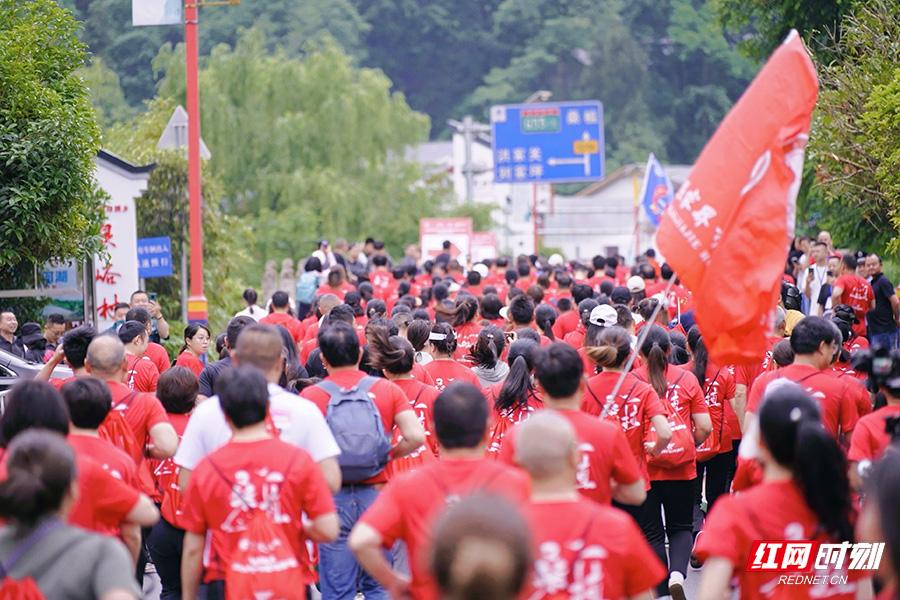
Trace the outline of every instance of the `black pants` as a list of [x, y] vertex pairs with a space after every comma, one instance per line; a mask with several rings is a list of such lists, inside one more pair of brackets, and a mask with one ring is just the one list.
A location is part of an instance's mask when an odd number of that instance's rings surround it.
[[[701, 504], [703, 492], [703, 482], [705, 477], [705, 486], [707, 505], [706, 515], [711, 510], [717, 499], [729, 491], [731, 482], [729, 475], [733, 461], [733, 450], [716, 456], [706, 461], [697, 463], [697, 477], [695, 485], [695, 505], [699, 511]], [[694, 533], [701, 529], [695, 519]]]
[[161, 518], [152, 529], [147, 541], [147, 548], [161, 582], [162, 590], [159, 600], [181, 600], [181, 578], [180, 571], [183, 543], [185, 532], [175, 527]]
[[[216, 580], [210, 582], [204, 586], [204, 591], [201, 591], [200, 598], [202, 600], [225, 600], [226, 596], [225, 591], [225, 580]], [[302, 597], [308, 600], [312, 597], [310, 586], [306, 586]]]

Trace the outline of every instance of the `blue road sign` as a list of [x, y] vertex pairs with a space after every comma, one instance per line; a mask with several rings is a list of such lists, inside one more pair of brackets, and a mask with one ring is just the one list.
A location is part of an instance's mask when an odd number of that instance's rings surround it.
[[568, 102], [494, 106], [491, 110], [492, 146], [494, 161], [494, 181], [500, 183], [532, 183], [600, 180], [605, 176], [603, 124], [603, 107], [599, 101]]
[[137, 242], [138, 268], [140, 278], [150, 278], [171, 276], [173, 272], [171, 249], [171, 242], [169, 237], [155, 237], [153, 238], [139, 238]]

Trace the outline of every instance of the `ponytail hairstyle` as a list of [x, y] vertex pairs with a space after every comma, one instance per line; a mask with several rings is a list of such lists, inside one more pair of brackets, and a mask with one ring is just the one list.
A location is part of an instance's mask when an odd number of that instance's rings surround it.
[[415, 319], [408, 324], [406, 335], [407, 339], [411, 344], [416, 352], [421, 352], [429, 340], [432, 325], [430, 321], [422, 319]]
[[552, 328], [556, 321], [558, 315], [555, 308], [548, 304], [539, 304], [535, 310], [535, 323], [540, 328], [543, 333], [551, 342], [556, 340]]
[[46, 516], [59, 510], [76, 477], [74, 453], [61, 434], [47, 430], [33, 429], [19, 434], [9, 447], [7, 457], [7, 477], [0, 485], [0, 517], [29, 526], [33, 525]]
[[344, 303], [350, 306], [353, 310], [354, 316], [359, 317], [365, 315], [361, 302], [361, 294], [357, 291], [353, 291], [345, 293]]
[[379, 317], [383, 317], [387, 312], [386, 304], [381, 299], [373, 299], [367, 302], [365, 313], [368, 319], [373, 319]]
[[[431, 326], [431, 330], [429, 340], [440, 354], [451, 355], [455, 352], [457, 345], [456, 336], [452, 327], [446, 323], [436, 323]], [[444, 337], [441, 339], [435, 339], [440, 336]]]
[[444, 322], [449, 324], [455, 328], [473, 320], [478, 312], [478, 302], [476, 298], [470, 295], [459, 295], [455, 302], [453, 308], [449, 308], [439, 304], [436, 310], [436, 315]]
[[623, 328], [616, 326], [606, 328], [596, 327], [591, 336], [585, 335], [585, 351], [589, 358], [602, 368], [621, 368], [626, 362], [631, 351], [631, 337]]
[[705, 383], [708, 366], [708, 353], [700, 331], [699, 327], [695, 325], [689, 330], [687, 338], [687, 342], [693, 357], [693, 373], [701, 384]]
[[415, 350], [408, 340], [396, 335], [389, 335], [389, 330], [385, 327], [378, 326], [367, 330], [368, 352], [368, 362], [375, 369], [389, 372], [395, 375], [404, 375], [412, 371], [415, 355]]
[[687, 348], [688, 346], [686, 337], [677, 330], [667, 331], [671, 345], [671, 350], [668, 359], [669, 364], [678, 365], [686, 364], [691, 359]]
[[578, 303], [578, 309], [582, 325], [586, 328], [590, 326], [589, 320], [592, 310], [600, 305], [594, 298], [587, 298]]
[[534, 389], [531, 376], [534, 368], [534, 359], [540, 347], [538, 343], [525, 339], [519, 339], [511, 344], [508, 358], [510, 366], [510, 370], [496, 399], [494, 407], [497, 412], [502, 413], [526, 406], [529, 397], [534, 393]]
[[662, 327], [649, 324], [645, 326], [650, 328], [646, 337], [640, 349], [640, 353], [644, 357], [647, 367], [649, 382], [660, 398], [666, 398], [668, 385], [666, 380], [667, 358], [671, 348], [670, 338]]
[[255, 314], [255, 310], [254, 306], [258, 300], [258, 295], [256, 291], [252, 288], [248, 288], [244, 290], [242, 297], [247, 304], [250, 315]]
[[178, 352], [178, 355], [188, 349], [188, 340], [193, 338], [201, 329], [206, 331], [212, 342], [211, 332], [208, 327], [202, 324], [194, 323], [185, 327], [183, 334], [183, 344], [181, 348]]
[[505, 336], [503, 331], [499, 328], [495, 326], [487, 326], [482, 329], [479, 334], [476, 342], [470, 350], [470, 358], [475, 365], [490, 369], [495, 367], [505, 347]]
[[791, 382], [781, 382], [773, 390], [771, 385], [759, 410], [759, 422], [762, 440], [772, 457], [778, 464], [791, 470], [795, 480], [801, 489], [806, 503], [816, 515], [824, 531], [834, 539], [842, 541], [852, 540], [854, 531], [850, 521], [851, 501], [846, 459], [836, 441], [823, 427], [818, 406], [799, 385]]
[[[659, 304], [659, 300], [655, 298], [645, 298], [638, 303], [636, 311], [645, 321], [649, 323], [654, 311]], [[664, 314], [662, 310], [658, 313], [657, 318], [660, 314]]]

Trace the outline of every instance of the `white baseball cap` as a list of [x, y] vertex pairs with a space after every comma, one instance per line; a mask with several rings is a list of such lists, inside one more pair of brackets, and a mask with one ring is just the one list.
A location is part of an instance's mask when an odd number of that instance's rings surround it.
[[611, 306], [607, 304], [597, 305], [591, 312], [589, 319], [589, 323], [601, 327], [611, 327], [617, 324], [618, 317], [616, 310]]
[[485, 264], [481, 263], [476, 263], [472, 268], [472, 270], [478, 273], [482, 278], [487, 277], [489, 273], [489, 269]]
[[553, 253], [549, 258], [547, 263], [551, 266], [560, 266], [564, 264], [564, 259], [559, 253]]
[[645, 290], [645, 283], [644, 279], [639, 276], [631, 276], [627, 281], [626, 286], [632, 294]]

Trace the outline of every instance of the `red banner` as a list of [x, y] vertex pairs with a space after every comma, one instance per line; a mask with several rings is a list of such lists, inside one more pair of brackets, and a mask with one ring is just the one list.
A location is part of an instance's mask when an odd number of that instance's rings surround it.
[[776, 50], [707, 143], [662, 220], [657, 233], [657, 245], [680, 278], [693, 293], [697, 321], [712, 359], [720, 364], [755, 362], [765, 353], [770, 316], [780, 294], [780, 282], [794, 229], [796, 196], [800, 185], [804, 150], [819, 86], [814, 66], [799, 36], [793, 30], [784, 43]]

